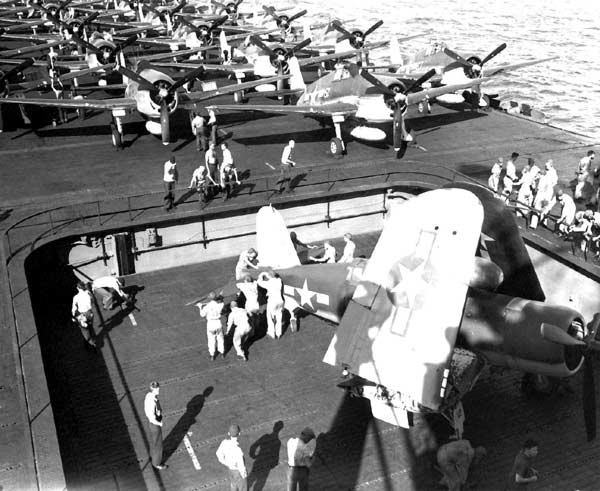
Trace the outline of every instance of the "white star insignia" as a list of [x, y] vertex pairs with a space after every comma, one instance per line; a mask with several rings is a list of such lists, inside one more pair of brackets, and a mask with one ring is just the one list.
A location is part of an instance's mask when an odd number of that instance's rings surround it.
[[312, 303], [312, 299], [316, 293], [308, 289], [307, 279], [305, 279], [303, 286], [301, 289], [296, 288], [296, 289], [300, 295], [300, 306], [308, 305], [312, 309], [314, 310], [314, 307]]
[[401, 279], [390, 291], [392, 297], [391, 299], [395, 306], [409, 309], [420, 308], [420, 303], [419, 298], [422, 293], [428, 284], [424, 277], [425, 268], [427, 263], [426, 261], [422, 261], [411, 269], [410, 269], [399, 261], [396, 265], [400, 273]]

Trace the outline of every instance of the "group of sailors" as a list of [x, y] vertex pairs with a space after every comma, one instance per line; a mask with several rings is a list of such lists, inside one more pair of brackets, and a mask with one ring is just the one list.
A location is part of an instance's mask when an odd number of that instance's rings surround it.
[[[266, 299], [265, 313], [267, 328], [266, 334], [272, 339], [279, 339], [283, 333], [283, 317], [285, 306], [285, 300], [283, 296], [283, 283], [279, 274], [271, 269], [260, 270], [257, 250], [251, 248], [242, 252], [235, 267], [236, 287], [238, 291], [237, 297], [228, 304], [227, 322], [223, 325], [223, 318], [227, 310], [222, 294], [210, 293], [206, 302], [199, 302], [195, 304], [200, 310], [200, 316], [206, 319], [207, 342], [210, 359], [214, 361], [220, 355], [225, 356], [225, 338], [234, 330], [232, 342], [238, 358], [247, 362], [247, 341], [252, 337], [260, 323], [261, 307], [259, 299], [259, 288], [265, 291]], [[322, 248], [323, 254], [308, 258], [311, 263], [336, 263], [336, 250], [330, 241], [325, 241]], [[351, 234], [347, 233], [344, 237], [345, 246], [343, 254], [337, 262], [349, 263], [353, 260], [356, 247]], [[290, 328], [293, 333], [297, 330], [296, 318], [294, 312], [290, 312]], [[302, 244], [293, 232], [292, 235], [296, 240], [295, 245], [301, 244], [311, 249], [317, 249], [317, 246]]]
[[542, 171], [535, 163], [534, 159], [528, 158], [527, 164], [522, 169], [520, 179], [517, 175], [516, 162], [520, 154], [514, 152], [506, 163], [500, 158], [493, 164], [487, 185], [495, 191], [496, 195], [508, 203], [513, 199], [517, 213], [529, 219], [529, 227], [535, 229], [540, 224], [548, 225], [548, 219], [558, 206], [559, 216], [555, 218], [555, 232], [565, 238], [577, 240], [584, 251], [593, 245], [596, 249], [596, 255], [600, 258], [600, 213], [594, 209], [600, 205], [599, 195], [600, 191], [599, 170], [593, 166], [595, 152], [591, 150], [581, 158], [575, 171], [576, 177], [572, 183], [573, 187], [572, 196], [559, 186], [557, 173], [552, 160], [547, 160]]

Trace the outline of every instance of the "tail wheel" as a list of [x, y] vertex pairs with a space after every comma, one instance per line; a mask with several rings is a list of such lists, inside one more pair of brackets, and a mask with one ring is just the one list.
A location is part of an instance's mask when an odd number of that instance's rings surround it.
[[342, 140], [336, 137], [337, 138], [333, 138], [330, 142], [330, 150], [331, 154], [335, 156], [342, 155], [344, 150], [344, 148]]

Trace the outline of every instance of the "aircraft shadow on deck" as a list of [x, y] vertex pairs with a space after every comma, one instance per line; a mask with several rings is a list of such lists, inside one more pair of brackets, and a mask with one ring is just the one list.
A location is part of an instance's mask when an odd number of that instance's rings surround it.
[[269, 134], [266, 134], [254, 137], [233, 137], [234, 141], [240, 144], [251, 146], [269, 144], [278, 144], [285, 145], [292, 139], [299, 143], [324, 142], [328, 142], [332, 136], [331, 128], [319, 128], [313, 130], [293, 132]]
[[474, 119], [486, 117], [488, 115], [483, 112], [467, 110], [457, 111], [456, 110], [452, 112], [445, 112], [442, 114], [429, 114], [414, 116], [407, 118], [407, 126], [413, 130], [420, 131], [430, 129], [441, 126], [445, 126], [460, 122], [467, 121]]

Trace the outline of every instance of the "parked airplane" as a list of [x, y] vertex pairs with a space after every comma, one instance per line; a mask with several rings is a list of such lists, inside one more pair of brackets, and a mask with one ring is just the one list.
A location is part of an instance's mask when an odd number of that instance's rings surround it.
[[292, 313], [302, 310], [340, 324], [324, 357], [325, 362], [341, 368], [347, 379], [339, 385], [355, 395], [369, 399], [374, 417], [407, 428], [414, 413], [439, 412], [447, 418], [460, 437], [464, 415], [460, 399], [473, 388], [484, 365], [513, 368], [544, 378], [570, 377], [584, 367], [584, 416], [588, 439], [595, 438], [596, 414], [592, 359], [587, 350], [598, 350], [599, 313], [586, 325], [582, 314], [568, 307], [548, 304], [511, 212], [485, 188], [470, 183], [424, 193], [393, 207], [370, 260], [356, 259], [350, 264], [323, 264], [301, 265], [282, 218], [272, 207], [263, 207], [257, 214], [257, 247], [261, 264], [278, 273], [282, 280], [286, 308]]
[[[199, 92], [178, 92], [178, 89], [200, 76], [205, 70], [201, 67], [188, 73], [176, 82], [172, 77], [148, 63], [144, 62], [138, 66], [138, 72], [120, 66], [116, 69], [128, 80], [124, 97], [105, 99], [97, 99], [67, 100], [63, 99], [55, 100], [39, 98], [4, 98], [1, 103], [25, 104], [72, 109], [95, 109], [111, 111], [113, 117], [112, 134], [112, 142], [114, 146], [121, 147], [123, 138], [122, 119], [127, 113], [136, 110], [147, 120], [146, 128], [149, 133], [161, 136], [163, 144], [168, 145], [170, 141], [170, 117], [180, 106], [193, 112], [200, 109], [199, 103], [220, 95], [230, 94], [242, 90], [246, 90], [264, 82], [261, 81], [248, 82], [221, 87]], [[266, 82], [275, 82], [282, 77], [274, 77]]]
[[[495, 76], [499, 74], [552, 60], [558, 57], [550, 57], [523, 62], [486, 67], [487, 63], [507, 48], [506, 42], [501, 44], [484, 57], [474, 54], [463, 57], [452, 50], [446, 47], [444, 43], [433, 43], [430, 47], [408, 60], [406, 64], [393, 66], [397, 74], [404, 78], [419, 77], [424, 71], [434, 69], [437, 76], [432, 78], [431, 82], [436, 85], [450, 85], [464, 82], [470, 79]], [[438, 99], [444, 103], [462, 102], [462, 97], [451, 94]], [[481, 105], [487, 105], [488, 101], [484, 98], [480, 100]]]
[[211, 106], [215, 110], [236, 110], [302, 114], [319, 119], [332, 119], [336, 135], [330, 142], [330, 150], [333, 155], [340, 155], [346, 150], [342, 135], [342, 125], [355, 138], [368, 141], [384, 141], [387, 137], [386, 132], [370, 125], [374, 123], [393, 123], [393, 146], [398, 153], [404, 142], [412, 141], [411, 137], [405, 126], [404, 117], [408, 106], [439, 95], [476, 86], [487, 80], [482, 78], [455, 85], [451, 85], [409, 93], [436, 73], [432, 70], [406, 87], [394, 77], [380, 74], [375, 76], [361, 69], [355, 64], [340, 64], [336, 70], [317, 80], [307, 87], [304, 82], [297, 59], [293, 57], [288, 60], [290, 76], [290, 88], [301, 93], [296, 105], [256, 105], [250, 104], [237, 106], [227, 105]]

